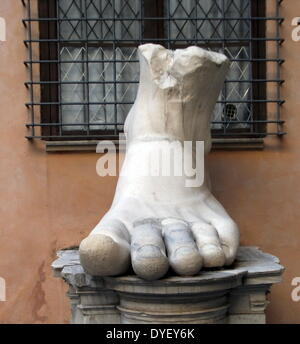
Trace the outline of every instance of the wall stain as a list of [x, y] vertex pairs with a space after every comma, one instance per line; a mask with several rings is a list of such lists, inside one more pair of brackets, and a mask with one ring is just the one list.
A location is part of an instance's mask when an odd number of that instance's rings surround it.
[[42, 316], [38, 314], [38, 313], [45, 304], [46, 306], [45, 290], [44, 292], [42, 285], [44, 281], [45, 283], [46, 277], [46, 273], [44, 272], [45, 262], [43, 262], [40, 266], [38, 270], [38, 279], [34, 286], [32, 293], [33, 304], [32, 313], [33, 319], [36, 321], [44, 322], [47, 320], [47, 316]]

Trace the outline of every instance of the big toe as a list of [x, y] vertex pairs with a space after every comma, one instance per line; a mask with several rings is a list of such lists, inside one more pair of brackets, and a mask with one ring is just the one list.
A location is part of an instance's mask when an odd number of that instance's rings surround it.
[[102, 234], [91, 234], [82, 241], [79, 248], [80, 257], [80, 261], [84, 269], [90, 274], [96, 276], [109, 276], [118, 275], [124, 273], [128, 268], [130, 264], [130, 254], [128, 250], [116, 242], [110, 237], [106, 235]]

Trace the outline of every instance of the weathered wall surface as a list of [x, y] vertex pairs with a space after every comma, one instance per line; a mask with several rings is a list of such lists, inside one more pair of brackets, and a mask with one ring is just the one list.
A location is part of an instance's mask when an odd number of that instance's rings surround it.
[[[2, 0], [0, 4], [0, 16], [7, 20], [7, 42], [0, 42], [0, 114], [1, 118], [0, 135], [1, 140], [0, 153], [1, 164], [0, 173], [0, 276], [7, 280], [7, 302], [0, 302], [0, 323], [67, 323], [69, 318], [69, 306], [65, 294], [66, 290], [63, 282], [53, 278], [50, 266], [58, 249], [78, 244], [83, 237], [88, 233], [110, 206], [116, 183], [116, 178], [101, 178], [96, 175], [95, 167], [98, 155], [90, 153], [74, 153], [46, 154], [42, 143], [30, 143], [25, 139], [27, 114], [24, 103], [28, 100], [24, 82], [27, 78], [23, 62], [26, 58], [26, 50], [22, 42], [26, 35], [22, 23], [23, 9], [20, 1]], [[256, 245], [280, 258], [286, 269], [283, 283], [273, 288], [267, 320], [271, 323], [300, 323], [300, 303], [293, 302], [290, 295], [292, 290], [291, 281], [293, 277], [300, 276], [299, 261], [300, 236], [299, 232], [300, 186], [300, 118], [298, 114], [300, 106], [299, 87], [300, 65], [299, 54], [300, 44], [291, 40], [291, 19], [300, 13], [300, 1], [291, 0], [283, 4], [283, 14], [286, 19], [283, 25], [283, 36], [286, 40], [282, 48], [282, 54], [286, 61], [282, 68], [285, 83], [282, 89], [286, 103], [282, 108], [288, 134], [282, 142], [275, 138], [267, 138], [265, 151], [213, 152], [210, 157], [210, 163], [215, 194], [240, 226], [243, 245]]]

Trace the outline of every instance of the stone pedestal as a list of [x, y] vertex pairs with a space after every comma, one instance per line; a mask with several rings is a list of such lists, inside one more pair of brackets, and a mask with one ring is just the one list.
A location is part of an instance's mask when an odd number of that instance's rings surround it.
[[283, 269], [276, 257], [262, 252], [257, 247], [240, 247], [236, 262], [230, 269], [210, 270], [204, 270], [198, 276], [190, 277], [180, 277], [170, 276], [161, 280], [151, 282], [143, 280], [134, 276], [110, 277], [100, 278], [91, 276], [85, 273], [80, 264], [77, 250], [58, 251], [58, 258], [52, 265], [56, 276], [64, 279], [69, 286], [68, 296], [70, 299], [72, 315], [71, 323], [98, 324], [180, 324], [231, 323], [241, 324], [250, 323], [257, 323], [262, 324], [266, 322], [265, 311], [268, 304], [267, 296], [272, 285], [281, 281]]

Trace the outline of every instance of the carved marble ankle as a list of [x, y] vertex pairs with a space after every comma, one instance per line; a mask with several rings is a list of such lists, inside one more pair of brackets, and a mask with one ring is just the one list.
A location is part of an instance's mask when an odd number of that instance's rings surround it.
[[[171, 167], [169, 176], [160, 175], [156, 176], [151, 173], [150, 156], [159, 156], [164, 151], [172, 151], [179, 156], [185, 141], [194, 142], [203, 141], [205, 154], [209, 152], [211, 147], [210, 126], [211, 115], [229, 67], [229, 61], [224, 55], [193, 47], [172, 51], [159, 45], [147, 44], [139, 47], [140, 71], [140, 80], [136, 100], [126, 119], [125, 126], [127, 149], [111, 209], [107, 213], [87, 238], [83, 240], [80, 246], [80, 258], [82, 266], [91, 274], [97, 276], [113, 276], [125, 273], [131, 264], [136, 274], [143, 279], [154, 280], [163, 277], [170, 267], [177, 275], [188, 276], [195, 275], [204, 267], [219, 267], [232, 264], [235, 258], [239, 243], [239, 232], [237, 226], [210, 191], [208, 171], [206, 167], [204, 181], [196, 186], [187, 186], [186, 181], [191, 179], [190, 174], [185, 171], [180, 176], [175, 173], [176, 166]], [[194, 164], [198, 158], [194, 149], [188, 157]]]

